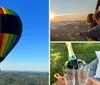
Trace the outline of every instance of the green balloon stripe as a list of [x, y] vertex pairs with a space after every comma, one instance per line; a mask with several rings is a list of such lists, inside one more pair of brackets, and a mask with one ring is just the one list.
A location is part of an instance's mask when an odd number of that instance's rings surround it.
[[4, 51], [3, 55], [5, 55], [5, 54], [9, 48], [9, 46], [12, 41], [14, 35], [10, 34], [6, 45]]
[[13, 15], [12, 11], [10, 10], [9, 9], [9, 14], [12, 14]]
[[[7, 8], [2, 8], [2, 9], [5, 9], [3, 11], [6, 12], [6, 14], [9, 14], [9, 15], [14, 15], [14, 16], [17, 16], [17, 13], [15, 13], [15, 12]], [[4, 11], [5, 10], [5, 11]]]
[[17, 35], [13, 35], [12, 39], [9, 43], [7, 50], [5, 52], [4, 56], [6, 56], [8, 52], [14, 43], [15, 39], [16, 41]]
[[15, 15], [16, 17], [17, 15], [17, 13], [16, 13], [11, 10], [10, 9], [11, 14]]
[[[9, 46], [9, 42], [11, 39], [11, 35], [7, 34], [4, 34], [5, 37], [7, 35], [8, 36], [8, 40], [6, 42], [4, 50], [2, 55], [4, 55], [6, 51], [8, 46]], [[9, 37], [10, 37], [10, 38], [9, 39]]]

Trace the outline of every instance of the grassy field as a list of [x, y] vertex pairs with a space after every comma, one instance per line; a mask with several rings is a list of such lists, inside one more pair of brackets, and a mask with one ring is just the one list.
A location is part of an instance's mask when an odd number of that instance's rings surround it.
[[[50, 69], [50, 75], [51, 75], [50, 79], [50, 83], [53, 84], [56, 80], [53, 75], [56, 73], [58, 73], [62, 75], [63, 75], [62, 67], [65, 63], [67, 61], [68, 55], [67, 48], [65, 43], [51, 43], [50, 46], [50, 66], [51, 64]], [[72, 43], [72, 45], [74, 52], [78, 59], [81, 59], [88, 63], [89, 63], [96, 58], [95, 50], [96, 51], [100, 51], [100, 43]]]

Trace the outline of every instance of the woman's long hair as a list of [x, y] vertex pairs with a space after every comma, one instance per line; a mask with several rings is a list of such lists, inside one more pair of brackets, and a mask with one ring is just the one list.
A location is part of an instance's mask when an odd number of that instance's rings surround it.
[[96, 26], [97, 24], [95, 20], [93, 18], [93, 14], [92, 13], [88, 15], [87, 14], [86, 23], [89, 24], [89, 30]]
[[[94, 29], [92, 28], [95, 27], [97, 24], [93, 17], [93, 14], [92, 13], [88, 15], [87, 16], [86, 22], [89, 26], [88, 30]], [[95, 38], [90, 37], [92, 38], [88, 38], [88, 41], [97, 41], [97, 39]]]

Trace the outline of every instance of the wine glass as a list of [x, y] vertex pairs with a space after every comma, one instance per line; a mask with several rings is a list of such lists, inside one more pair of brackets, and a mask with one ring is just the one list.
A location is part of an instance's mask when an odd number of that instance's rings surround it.
[[76, 73], [75, 77], [76, 75], [77, 77], [75, 80], [75, 84], [78, 85], [86, 85], [88, 80], [88, 67], [89, 69], [88, 64], [86, 64], [83, 66], [84, 65], [78, 66], [80, 67], [76, 70], [75, 74]]
[[67, 68], [64, 66], [61, 68], [63, 69], [64, 77], [66, 85], [75, 85], [75, 71], [76, 70]]
[[74, 67], [72, 68], [67, 67], [66, 65], [64, 66], [63, 66], [62, 70], [63, 68], [64, 77], [66, 85], [86, 85], [88, 80], [88, 64], [87, 64], [83, 61], [79, 59], [78, 60], [78, 69], [74, 69]]

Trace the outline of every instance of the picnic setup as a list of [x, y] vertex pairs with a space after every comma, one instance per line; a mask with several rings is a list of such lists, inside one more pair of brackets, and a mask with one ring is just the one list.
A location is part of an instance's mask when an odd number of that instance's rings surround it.
[[[99, 43], [75, 43], [67, 42], [65, 43], [51, 43], [51, 85], [100, 85], [100, 73], [99, 75], [100, 69], [100, 61], [99, 63], [100, 57], [100, 51], [97, 50], [100, 50], [99, 47], [100, 49]], [[67, 54], [67, 57], [64, 56]], [[89, 48], [92, 47], [94, 48]], [[66, 48], [67, 46], [67, 50]], [[73, 48], [74, 46], [74, 50]], [[89, 50], [90, 49], [92, 50]]]

